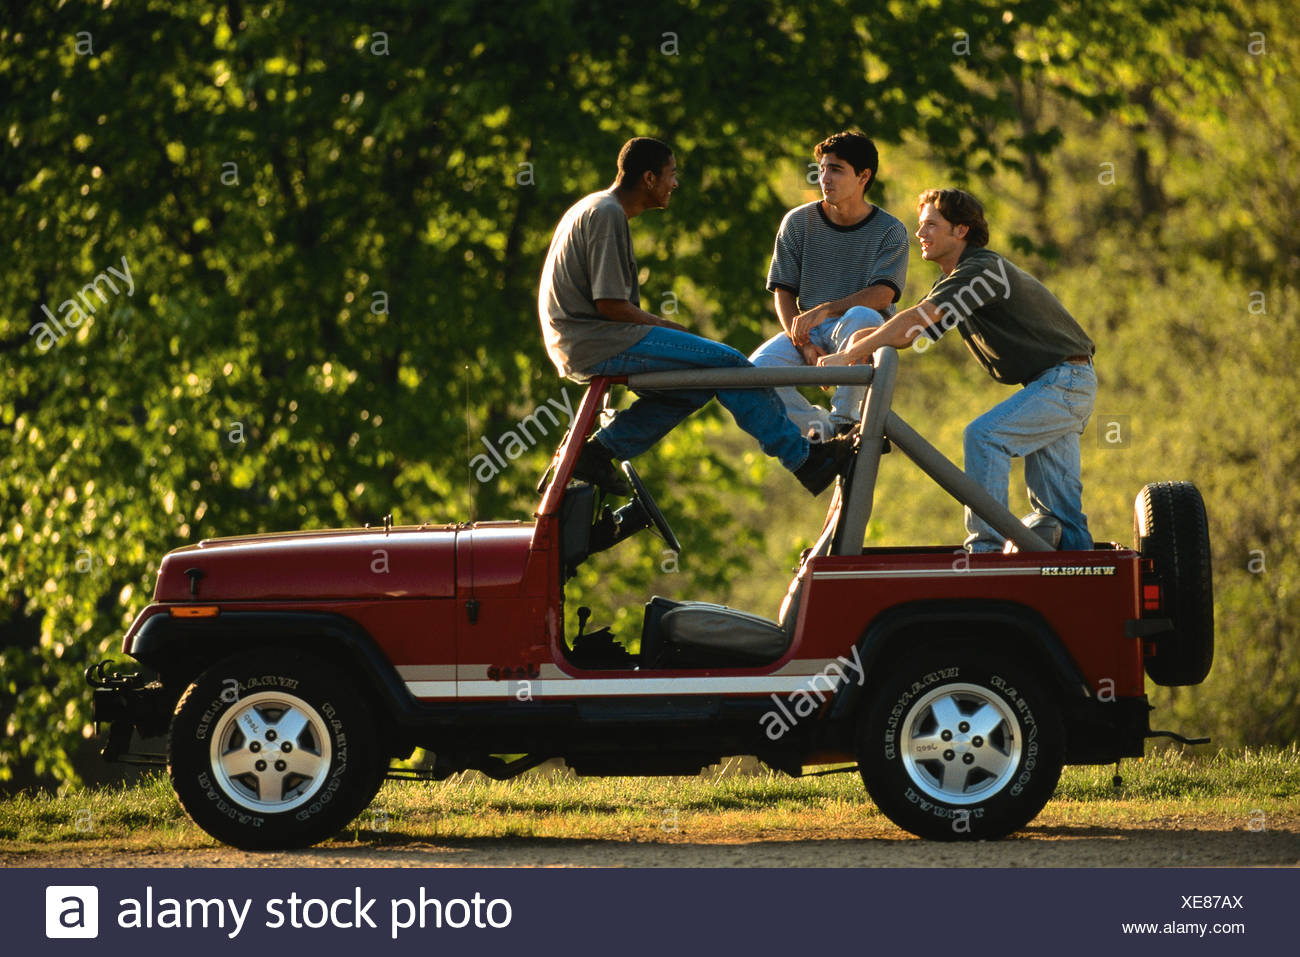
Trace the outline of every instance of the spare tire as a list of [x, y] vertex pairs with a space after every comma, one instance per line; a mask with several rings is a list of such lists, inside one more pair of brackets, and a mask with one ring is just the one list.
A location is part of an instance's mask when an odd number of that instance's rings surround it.
[[1213, 599], [1208, 521], [1202, 498], [1195, 485], [1185, 482], [1164, 482], [1145, 485], [1136, 497], [1134, 519], [1135, 549], [1154, 566], [1154, 571], [1144, 575], [1144, 582], [1160, 585], [1161, 608], [1144, 611], [1144, 617], [1171, 619], [1173, 630], [1152, 635], [1156, 653], [1145, 658], [1145, 671], [1152, 681], [1163, 686], [1195, 685], [1203, 681], [1211, 669], [1214, 644]]

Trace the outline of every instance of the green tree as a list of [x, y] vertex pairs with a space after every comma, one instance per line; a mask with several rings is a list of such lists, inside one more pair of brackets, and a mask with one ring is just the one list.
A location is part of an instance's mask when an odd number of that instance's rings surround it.
[[[1169, 3], [886, 3], [866, 13], [846, 1], [804, 6], [760, 0], [637, 7], [571, 0], [536, 0], [515, 4], [397, 2], [348, 8], [290, 0], [249, 3], [29, 4], [0, 25], [0, 80], [5, 88], [0, 219], [12, 253], [0, 282], [0, 415], [10, 433], [0, 485], [0, 709], [6, 724], [0, 779], [25, 766], [48, 779], [75, 780], [72, 756], [91, 729], [81, 669], [110, 649], [146, 599], [159, 554], [211, 534], [363, 523], [395, 510], [400, 521], [527, 516], [549, 448], [539, 447], [484, 484], [470, 467], [478, 437], [494, 438], [564, 387], [543, 354], [535, 316], [536, 277], [555, 221], [576, 197], [610, 183], [617, 146], [632, 134], [658, 134], [676, 146], [684, 183], [668, 213], [639, 218], [634, 229], [647, 307], [679, 302], [676, 319], [747, 348], [773, 325], [762, 281], [773, 232], [787, 204], [805, 188], [809, 147], [836, 128], [862, 125], [885, 144], [919, 141], [936, 167], [968, 177], [1031, 166], [1060, 140], [1052, 113], [1025, 122], [1024, 90], [1050, 84], [1072, 120], [1097, 116], [1117, 95], [1103, 75], [1112, 61], [1151, 71], [1189, 57], [1161, 29], [1195, 16]], [[678, 500], [687, 550], [712, 561], [682, 565], [682, 588], [725, 589], [758, 551], [788, 559], [793, 544], [754, 533], [733, 537], [724, 516], [756, 495], [765, 470], [754, 451], [720, 457], [716, 409], [667, 440], [642, 469], [664, 486], [696, 480], [696, 462], [707, 456], [718, 495]], [[632, 558], [604, 581], [616, 596], [646, 575]], [[46, 310], [71, 320], [76, 299], [85, 319], [40, 333]], [[110, 265], [131, 276], [110, 288]], [[962, 33], [979, 55], [955, 51]]]

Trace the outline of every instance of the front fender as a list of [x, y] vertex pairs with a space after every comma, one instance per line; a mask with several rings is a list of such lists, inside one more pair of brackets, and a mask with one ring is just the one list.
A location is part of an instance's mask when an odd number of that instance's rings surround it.
[[163, 613], [151, 614], [129, 633], [124, 651], [161, 675], [165, 684], [182, 689], [209, 665], [247, 648], [272, 646], [296, 648], [333, 662], [372, 692], [371, 696], [397, 724], [408, 724], [417, 716], [418, 705], [394, 667], [371, 636], [358, 622], [341, 614], [299, 611], [233, 611], [206, 618], [179, 618]]

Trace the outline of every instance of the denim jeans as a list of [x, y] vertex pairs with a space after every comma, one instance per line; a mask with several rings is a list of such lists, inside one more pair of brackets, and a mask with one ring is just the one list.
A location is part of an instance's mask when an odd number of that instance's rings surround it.
[[[764, 389], [642, 391], [630, 407], [617, 413], [613, 421], [594, 435], [617, 459], [630, 459], [643, 452], [716, 395], [720, 403], [732, 413], [740, 427], [757, 439], [762, 450], [792, 471], [806, 462], [810, 445], [788, 418], [774, 390]], [[728, 346], [686, 332], [654, 326], [637, 344], [583, 372], [588, 375], [622, 376], [643, 372], [703, 368], [751, 366], [743, 354]]]
[[[1091, 364], [1081, 365], [1064, 362], [1046, 370], [1014, 395], [971, 422], [964, 432], [965, 472], [1005, 507], [1012, 457], [1023, 457], [1029, 500], [1033, 509], [1052, 513], [1062, 524], [1061, 550], [1091, 549], [1094, 544], [1083, 511], [1079, 437], [1083, 433], [1095, 402], [1097, 379]], [[966, 547], [973, 552], [1001, 550], [1004, 539], [967, 507], [965, 514], [967, 532]]]
[[[829, 414], [827, 410], [810, 402], [794, 387], [781, 387], [776, 390], [790, 419], [805, 437], [811, 433], [822, 438], [830, 436], [840, 424], [858, 422], [866, 386], [840, 386], [835, 389]], [[811, 342], [827, 353], [841, 352], [852, 335], [862, 329], [878, 326], [885, 321], [878, 311], [856, 305], [840, 316], [827, 319], [813, 329], [810, 334]], [[788, 335], [783, 332], [765, 342], [749, 357], [754, 366], [801, 366], [805, 364], [802, 354], [793, 344]]]

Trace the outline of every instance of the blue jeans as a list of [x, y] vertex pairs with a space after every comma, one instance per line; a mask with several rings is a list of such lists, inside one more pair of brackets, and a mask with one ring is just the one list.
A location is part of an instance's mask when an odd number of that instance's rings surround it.
[[[802, 434], [825, 438], [832, 434], [840, 424], [858, 422], [866, 386], [840, 386], [835, 389], [829, 414], [825, 409], [810, 402], [794, 387], [781, 387], [775, 391], [785, 406], [787, 414]], [[828, 354], [842, 351], [853, 334], [862, 329], [878, 326], [885, 321], [878, 311], [856, 305], [840, 316], [827, 319], [810, 332], [810, 341]], [[749, 358], [755, 366], [801, 366], [805, 364], [802, 354], [793, 344], [788, 335], [783, 332], [763, 343]]]
[[[1033, 509], [1052, 513], [1062, 524], [1061, 550], [1092, 549], [1093, 542], [1083, 510], [1079, 438], [1092, 412], [1098, 386], [1092, 364], [1081, 365], [1065, 362], [1048, 369], [1012, 396], [971, 422], [964, 433], [965, 472], [1005, 507], [1012, 457], [1023, 457], [1029, 499]], [[965, 517], [968, 536], [964, 543], [971, 552], [999, 551], [1004, 538], [967, 508]]]
[[[716, 395], [720, 403], [732, 413], [740, 427], [757, 439], [764, 453], [779, 459], [791, 472], [806, 462], [810, 445], [785, 415], [783, 407], [774, 390], [768, 389], [640, 391], [634, 404], [616, 414], [614, 421], [593, 436], [618, 460], [631, 459], [647, 449]], [[637, 344], [583, 372], [587, 375], [623, 376], [642, 372], [703, 368], [751, 366], [743, 354], [728, 346], [686, 332], [654, 326]]]

